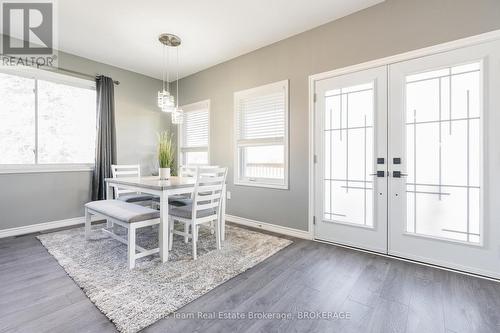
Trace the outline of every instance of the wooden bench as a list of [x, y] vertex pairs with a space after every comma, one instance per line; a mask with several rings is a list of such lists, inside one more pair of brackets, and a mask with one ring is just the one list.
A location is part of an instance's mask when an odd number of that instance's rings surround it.
[[[103, 228], [102, 231], [109, 235], [116, 240], [128, 245], [128, 263], [129, 269], [134, 269], [136, 259], [155, 254], [159, 252], [159, 248], [151, 249], [144, 249], [136, 244], [136, 230], [140, 228], [152, 226], [160, 223], [160, 212], [154, 209], [118, 200], [102, 200], [90, 202], [85, 205], [85, 238], [88, 239], [91, 231], [91, 216], [95, 215], [100, 217], [106, 219], [107, 223], [108, 229]], [[116, 233], [115, 224], [122, 226], [128, 230], [128, 237], [124, 238]]]

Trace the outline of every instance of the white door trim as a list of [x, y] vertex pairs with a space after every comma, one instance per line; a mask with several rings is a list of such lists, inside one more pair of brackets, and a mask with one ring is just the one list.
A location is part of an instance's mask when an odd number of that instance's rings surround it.
[[315, 120], [314, 116], [315, 94], [315, 85], [317, 81], [376, 67], [393, 64], [399, 62], [436, 54], [492, 41], [500, 40], [500, 29], [489, 32], [444, 43], [383, 58], [378, 59], [317, 74], [310, 75], [308, 80], [309, 92], [309, 112], [308, 116], [309, 126], [309, 149], [308, 164], [309, 162], [308, 179], [309, 183], [308, 188], [308, 229], [311, 239], [315, 239], [314, 234], [314, 211], [315, 204], [314, 189], [314, 157], [315, 145], [314, 130]]

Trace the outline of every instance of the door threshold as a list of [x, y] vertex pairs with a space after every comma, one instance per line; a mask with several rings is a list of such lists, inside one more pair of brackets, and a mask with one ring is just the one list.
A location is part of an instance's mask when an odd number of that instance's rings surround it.
[[429, 267], [447, 271], [478, 278], [500, 283], [500, 279], [479, 274], [451, 268], [434, 264], [432, 264], [416, 260], [410, 259], [389, 254], [385, 254], [380, 252], [369, 250], [353, 246], [347, 245], [342, 244], [330, 241], [317, 238], [314, 238], [313, 241], [354, 250], [357, 251], [389, 258], [416, 264]]

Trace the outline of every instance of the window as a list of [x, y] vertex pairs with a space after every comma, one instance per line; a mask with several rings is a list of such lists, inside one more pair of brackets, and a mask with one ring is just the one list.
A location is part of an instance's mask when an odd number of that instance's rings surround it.
[[50, 165], [72, 165], [93, 164], [95, 157], [96, 113], [96, 99], [94, 82], [65, 76], [45, 71], [29, 69], [9, 69], [0, 72], [0, 99], [2, 103], [0, 110], [0, 165], [2, 169], [11, 169], [15, 170], [30, 168], [41, 169]]
[[288, 80], [234, 93], [235, 120], [235, 164], [236, 168], [235, 177], [235, 184], [278, 188], [287, 189], [288, 185]]
[[209, 132], [210, 116], [209, 114], [210, 104], [209, 100], [199, 102], [181, 107], [184, 111], [184, 121], [179, 127], [179, 160], [182, 165], [204, 165], [209, 164]]

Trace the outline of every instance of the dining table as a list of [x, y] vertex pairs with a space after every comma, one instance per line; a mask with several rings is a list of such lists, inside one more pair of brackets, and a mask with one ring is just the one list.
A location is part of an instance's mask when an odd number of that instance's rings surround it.
[[[167, 179], [161, 179], [157, 176], [143, 176], [135, 177], [105, 178], [106, 188], [106, 199], [114, 199], [113, 190], [115, 187], [148, 194], [159, 196], [160, 217], [159, 232], [159, 252], [162, 263], [168, 261], [169, 243], [169, 239], [168, 234], [169, 230], [168, 197], [173, 195], [186, 194], [192, 194], [195, 184], [195, 178], [191, 177], [182, 177], [172, 176]], [[222, 190], [221, 207], [219, 216], [220, 222], [220, 231], [221, 240], [225, 240], [225, 217], [226, 195], [226, 187], [225, 183]]]

